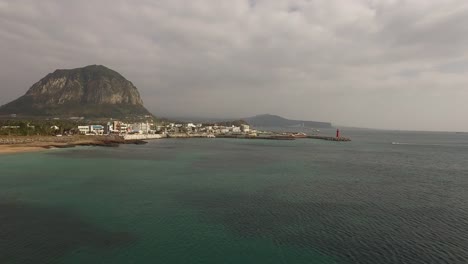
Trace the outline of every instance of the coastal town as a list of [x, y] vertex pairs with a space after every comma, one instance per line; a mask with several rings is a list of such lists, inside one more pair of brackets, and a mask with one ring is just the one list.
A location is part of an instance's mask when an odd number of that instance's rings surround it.
[[299, 138], [311, 138], [336, 141], [351, 141], [347, 138], [341, 136], [338, 129], [335, 137], [324, 136], [318, 135], [315, 131], [311, 135], [301, 132], [277, 132], [254, 129], [242, 120], [218, 123], [168, 122], [156, 122], [148, 120], [143, 122], [126, 122], [115, 120], [104, 122], [95, 122], [89, 121], [85, 124], [82, 120], [73, 125], [61, 123], [56, 119], [48, 123], [40, 125], [30, 122], [17, 123], [0, 126], [0, 135], [55, 136], [55, 137], [72, 136], [110, 136], [122, 138], [124, 140], [141, 140], [167, 138], [226, 138], [259, 139], [292, 140]]
[[[273, 137], [280, 136], [286, 136], [286, 134], [269, 132], [253, 129], [247, 124], [239, 122], [225, 122], [229, 124], [203, 123], [179, 123], [175, 122], [157, 123], [151, 121], [139, 122], [131, 122], [127, 123], [122, 121], [115, 120], [102, 123], [79, 124], [73, 127], [67, 126], [61, 127], [59, 123], [53, 123], [48, 129], [48, 135], [59, 136], [57, 137], [79, 135], [90, 136], [119, 136], [125, 139], [145, 139], [168, 138], [188, 138], [192, 137], [205, 138], [228, 137], [264, 137], [269, 136]], [[29, 135], [39, 135], [45, 133], [37, 131], [37, 126], [29, 122], [24, 125], [6, 125], [0, 126], [0, 133], [6, 135], [14, 134], [19, 130], [26, 130]], [[291, 134], [291, 136], [295, 135], [299, 136], [299, 134]]]
[[88, 125], [83, 125], [76, 127], [81, 135], [109, 135], [113, 134], [126, 137], [127, 136], [135, 136], [139, 135], [146, 136], [157, 135], [162, 138], [163, 137], [202, 137], [213, 138], [219, 135], [234, 135], [257, 136], [257, 130], [251, 129], [249, 125], [245, 124], [238, 126], [233, 125], [229, 126], [213, 124], [191, 123], [172, 123], [155, 125], [157, 124], [150, 122], [127, 123], [120, 121], [113, 121], [103, 125], [94, 124]]

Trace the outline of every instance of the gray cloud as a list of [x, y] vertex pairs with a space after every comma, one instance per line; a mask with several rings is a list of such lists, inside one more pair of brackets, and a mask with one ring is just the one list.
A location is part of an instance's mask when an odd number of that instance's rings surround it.
[[431, 1], [415, 0], [357, 0], [353, 1], [325, 0], [250, 0], [229, 1], [199, 0], [186, 1], [114, 0], [89, 1], [52, 0], [0, 0], [0, 105], [23, 94], [34, 82], [57, 68], [73, 68], [91, 64], [103, 64], [120, 72], [138, 87], [148, 108], [158, 115], [182, 115], [220, 117], [239, 117], [262, 113], [275, 113], [292, 118], [330, 121], [336, 124], [385, 128], [439, 130], [468, 130], [466, 119], [468, 106], [463, 99], [468, 97], [467, 79], [468, 5], [464, 0]]

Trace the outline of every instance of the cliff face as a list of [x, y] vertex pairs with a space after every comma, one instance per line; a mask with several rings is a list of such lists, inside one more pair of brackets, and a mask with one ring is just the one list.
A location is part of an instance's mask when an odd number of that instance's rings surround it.
[[0, 113], [7, 114], [44, 115], [58, 115], [62, 116], [70, 115], [79, 116], [116, 117], [124, 115], [141, 115], [150, 113], [143, 107], [143, 102], [137, 89], [133, 84], [118, 73], [101, 65], [92, 65], [87, 67], [68, 70], [58, 70], [49, 74], [36, 83], [29, 89], [25, 95], [10, 103], [0, 107]]

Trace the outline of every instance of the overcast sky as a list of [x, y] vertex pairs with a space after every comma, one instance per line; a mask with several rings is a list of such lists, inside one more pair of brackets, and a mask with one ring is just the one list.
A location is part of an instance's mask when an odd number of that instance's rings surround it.
[[468, 0], [268, 0], [116, 0], [0, 0], [0, 104], [6, 103], [24, 94], [33, 83], [58, 68], [74, 68], [92, 64], [102, 64], [119, 72], [137, 86], [148, 109], [160, 116], [242, 117], [265, 113], [277, 114], [290, 118], [333, 122], [339, 125], [400, 129], [468, 131]]

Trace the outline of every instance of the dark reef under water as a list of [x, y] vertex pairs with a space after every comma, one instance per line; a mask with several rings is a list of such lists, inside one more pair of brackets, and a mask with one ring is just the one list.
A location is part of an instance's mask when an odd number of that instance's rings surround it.
[[135, 242], [136, 237], [128, 232], [113, 232], [105, 230], [83, 220], [77, 215], [61, 210], [46, 208], [16, 201], [0, 201], [0, 263], [54, 263], [58, 261], [62, 255], [81, 248], [88, 248], [102, 250], [111, 249], [117, 247], [121, 247]]

